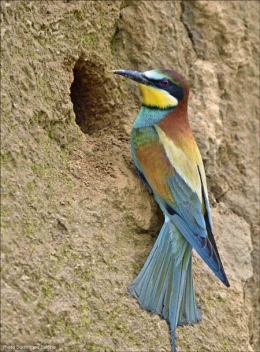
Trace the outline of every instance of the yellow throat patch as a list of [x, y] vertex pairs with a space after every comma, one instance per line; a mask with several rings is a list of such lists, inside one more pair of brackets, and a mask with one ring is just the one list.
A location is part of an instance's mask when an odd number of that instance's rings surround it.
[[147, 106], [155, 107], [163, 109], [177, 106], [179, 101], [167, 92], [165, 90], [145, 85], [139, 83], [139, 87], [142, 94], [143, 100], [143, 104]]

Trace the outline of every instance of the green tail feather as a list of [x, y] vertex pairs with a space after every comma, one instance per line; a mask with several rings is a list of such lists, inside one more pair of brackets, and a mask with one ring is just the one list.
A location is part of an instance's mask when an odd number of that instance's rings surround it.
[[172, 351], [176, 351], [175, 338], [176, 327], [186, 324], [192, 324], [200, 321], [202, 317], [195, 298], [195, 293], [193, 283], [191, 254], [192, 249], [190, 245], [171, 221], [167, 218], [162, 228], [155, 244], [144, 266], [139, 274], [134, 280], [129, 287], [129, 291], [132, 296], [137, 299], [141, 307], [151, 312], [159, 315], [168, 322], [171, 329]]

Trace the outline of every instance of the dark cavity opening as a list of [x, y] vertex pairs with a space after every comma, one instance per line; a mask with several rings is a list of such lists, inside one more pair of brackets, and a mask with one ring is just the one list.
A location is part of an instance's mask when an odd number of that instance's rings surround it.
[[110, 120], [107, 116], [110, 110], [110, 117], [111, 115], [111, 103], [108, 92], [111, 81], [106, 73], [103, 65], [97, 61], [92, 62], [91, 60], [79, 58], [73, 70], [74, 78], [71, 88], [71, 99], [73, 104], [73, 108], [76, 116], [76, 122], [84, 134], [94, 134], [105, 128], [110, 124]]

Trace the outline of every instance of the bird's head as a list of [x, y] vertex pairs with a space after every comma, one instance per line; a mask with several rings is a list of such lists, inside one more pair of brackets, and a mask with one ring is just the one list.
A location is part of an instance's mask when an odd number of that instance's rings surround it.
[[148, 107], [152, 107], [162, 109], [167, 109], [176, 107], [180, 102], [185, 100], [188, 98], [189, 90], [189, 86], [187, 82], [183, 76], [175, 71], [167, 69], [156, 69], [149, 71], [141, 72], [129, 70], [116, 70], [112, 72], [126, 77], [138, 82], [142, 95], [143, 101], [143, 105]]

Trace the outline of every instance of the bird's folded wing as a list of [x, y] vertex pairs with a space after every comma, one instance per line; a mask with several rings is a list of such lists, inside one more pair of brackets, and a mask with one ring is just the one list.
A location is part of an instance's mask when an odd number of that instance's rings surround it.
[[210, 224], [207, 225], [205, 219], [209, 218], [206, 212], [205, 216], [202, 211], [202, 207], [197, 193], [192, 190], [180, 176], [177, 172], [176, 174], [168, 176], [168, 182], [174, 200], [174, 204], [167, 203], [160, 196], [156, 195], [156, 199], [160, 205], [162, 209], [168, 216], [182, 234], [190, 244], [198, 253], [201, 257], [225, 285], [229, 286], [218, 252]]
[[[228, 282], [225, 275], [219, 256], [212, 230], [211, 219], [206, 187], [206, 182], [202, 162], [198, 164], [190, 159], [189, 156], [182, 155], [182, 162], [179, 159], [175, 168], [175, 160], [165, 146], [163, 145], [162, 140], [153, 140], [153, 143], [143, 145], [134, 151], [134, 158], [139, 170], [143, 175], [153, 190], [155, 198], [160, 206], [165, 215], [169, 217], [189, 243], [190, 243], [218, 277], [228, 286]], [[190, 168], [188, 173], [186, 170], [189, 162]]]

